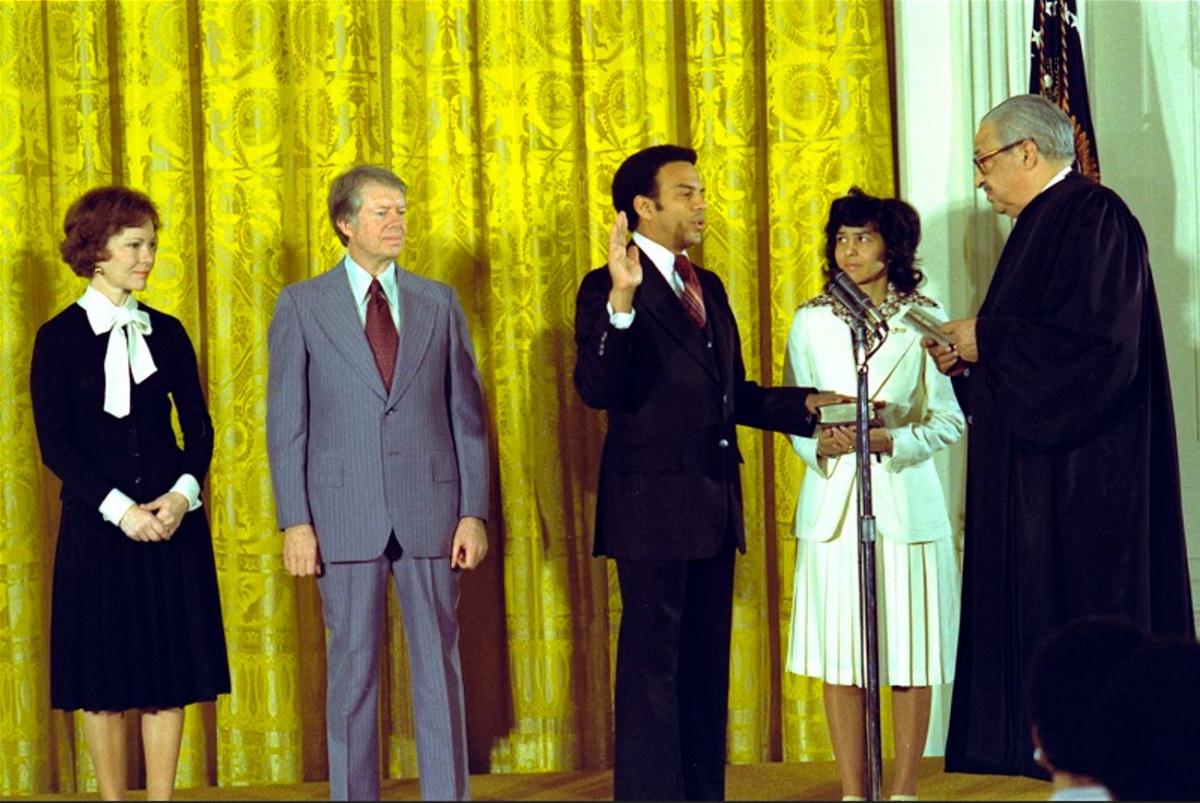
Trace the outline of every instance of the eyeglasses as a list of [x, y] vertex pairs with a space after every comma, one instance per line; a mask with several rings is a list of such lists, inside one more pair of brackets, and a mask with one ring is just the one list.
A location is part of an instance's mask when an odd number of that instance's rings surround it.
[[975, 167], [980, 173], [986, 175], [990, 170], [990, 166], [985, 168], [985, 164], [996, 156], [1017, 146], [1023, 143], [1028, 138], [1023, 138], [995, 149], [977, 157], [972, 158]]

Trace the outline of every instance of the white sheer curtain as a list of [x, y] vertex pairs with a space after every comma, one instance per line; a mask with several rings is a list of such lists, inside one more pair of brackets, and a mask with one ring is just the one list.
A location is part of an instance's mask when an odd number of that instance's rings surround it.
[[1166, 344], [1179, 448], [1181, 478], [1194, 606], [1200, 623], [1200, 181], [1200, 4], [1192, 0], [1173, 0], [1147, 3], [1130, 0], [1083, 0], [1080, 11], [1089, 13], [1083, 44], [1103, 183], [1119, 193], [1139, 219], [1147, 237]]

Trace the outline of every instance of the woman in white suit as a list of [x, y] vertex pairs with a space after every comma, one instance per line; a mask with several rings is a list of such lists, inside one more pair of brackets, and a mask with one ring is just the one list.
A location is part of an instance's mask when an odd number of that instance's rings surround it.
[[[916, 211], [902, 200], [874, 198], [855, 188], [832, 203], [826, 229], [826, 262], [847, 272], [889, 320], [889, 335], [869, 360], [869, 391], [883, 425], [870, 430], [873, 500], [878, 536], [876, 551], [881, 684], [891, 685], [896, 757], [892, 799], [915, 799], [917, 771], [928, 729], [932, 685], [952, 681], [958, 622], [959, 586], [951, 523], [932, 455], [962, 437], [965, 422], [948, 378], [938, 372], [921, 343], [921, 334], [902, 318], [913, 305], [941, 320], [946, 318], [939, 304], [915, 290], [924, 277], [913, 263], [921, 229]], [[797, 507], [795, 529], [799, 542], [787, 669], [792, 672], [823, 679], [825, 708], [845, 799], [861, 799], [865, 793], [864, 716], [857, 529], [857, 485], [853, 425], [820, 427], [815, 437], [791, 437], [794, 448], [807, 467]], [[825, 293], [805, 303], [796, 312], [788, 339], [785, 384], [856, 394], [856, 375], [848, 310]]]

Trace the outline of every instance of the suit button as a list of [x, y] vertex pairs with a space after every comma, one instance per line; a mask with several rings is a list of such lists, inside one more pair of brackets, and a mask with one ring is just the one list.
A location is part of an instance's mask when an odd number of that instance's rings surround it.
[[967, 415], [966, 420], [968, 425], [973, 425], [973, 416], [971, 415]]
[[706, 347], [710, 349], [714, 346], [711, 340], [707, 340], [709, 341], [706, 341]]
[[392, 407], [392, 408], [387, 409], [386, 414], [387, 415], [392, 415], [396, 412], [396, 408]]
[[723, 394], [722, 399], [723, 404], [728, 402], [728, 398], [727, 394]]
[[723, 449], [729, 447], [729, 441], [725, 438], [721, 438], [718, 442], [718, 446]]

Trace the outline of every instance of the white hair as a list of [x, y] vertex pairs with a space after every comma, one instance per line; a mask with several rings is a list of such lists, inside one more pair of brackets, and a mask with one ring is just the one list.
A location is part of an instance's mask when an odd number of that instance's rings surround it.
[[1009, 98], [996, 106], [981, 118], [980, 124], [989, 123], [995, 127], [999, 140], [1005, 144], [1026, 139], [1034, 140], [1042, 154], [1053, 160], [1070, 160], [1075, 157], [1074, 126], [1069, 117], [1055, 104], [1042, 95], [1024, 94]]

